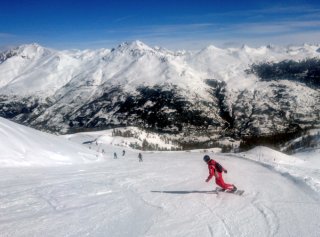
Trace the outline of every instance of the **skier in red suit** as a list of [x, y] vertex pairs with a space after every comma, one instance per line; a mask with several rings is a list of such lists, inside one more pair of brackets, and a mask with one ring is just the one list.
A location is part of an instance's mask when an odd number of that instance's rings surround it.
[[235, 185], [225, 183], [222, 176], [222, 172], [227, 173], [227, 170], [222, 167], [219, 163], [212, 159], [207, 155], [205, 155], [203, 159], [208, 165], [209, 173], [209, 175], [207, 179], [206, 178], [206, 182], [208, 182], [213, 178], [211, 177], [215, 176], [215, 180], [217, 185], [221, 187], [223, 190], [227, 190], [233, 192], [235, 192], [237, 189]]

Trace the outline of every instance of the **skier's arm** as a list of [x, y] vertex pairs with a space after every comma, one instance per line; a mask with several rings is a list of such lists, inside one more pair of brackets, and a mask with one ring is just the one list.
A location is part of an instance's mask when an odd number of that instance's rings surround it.
[[206, 178], [206, 182], [209, 182], [212, 178], [214, 175], [214, 168], [212, 166], [208, 166], [209, 170], [209, 175], [207, 179]]
[[225, 173], [227, 173], [227, 170], [223, 167], [222, 166], [222, 171]]

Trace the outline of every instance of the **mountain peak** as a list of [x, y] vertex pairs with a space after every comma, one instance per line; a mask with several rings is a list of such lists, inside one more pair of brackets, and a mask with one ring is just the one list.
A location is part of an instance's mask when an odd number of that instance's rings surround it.
[[221, 48], [219, 48], [213, 45], [210, 45], [206, 47], [206, 49], [211, 50], [221, 50]]
[[242, 50], [247, 51], [251, 51], [252, 49], [252, 48], [245, 44], [244, 43], [241, 47]]
[[134, 40], [136, 41], [126, 42], [124, 42], [119, 45], [118, 44], [117, 50], [122, 51], [120, 52], [129, 51], [153, 51], [155, 50], [142, 42], [138, 40]]
[[42, 57], [40, 56], [44, 56], [50, 54], [51, 50], [48, 49], [43, 47], [36, 43], [31, 43], [33, 44], [27, 44], [21, 45], [11, 49], [9, 49], [1, 53], [0, 54], [0, 63], [4, 62], [6, 60], [15, 56], [19, 56], [25, 59], [31, 59], [37, 56]]
[[40, 45], [36, 43], [32, 43], [30, 44], [24, 44], [17, 47], [14, 49], [21, 51], [29, 50], [34, 51], [38, 51], [43, 49], [45, 48]]
[[144, 43], [142, 41], [136, 40], [134, 41], [126, 41], [120, 44], [118, 47], [136, 48], [149, 48], [149, 46], [148, 46]]
[[27, 44], [21, 45], [17, 47], [10, 51], [12, 52], [12, 51], [16, 54], [21, 56], [25, 58], [33, 58], [38, 55], [46, 55], [50, 53], [52, 51], [36, 43], [31, 43], [33, 44]]

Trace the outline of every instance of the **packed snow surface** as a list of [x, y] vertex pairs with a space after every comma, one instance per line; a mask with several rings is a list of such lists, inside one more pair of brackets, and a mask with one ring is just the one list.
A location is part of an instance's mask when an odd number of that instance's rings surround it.
[[1, 152], [0, 157], [0, 167], [25, 166], [48, 166], [64, 164], [71, 164], [86, 163], [101, 160], [101, 155], [77, 144], [66, 140], [54, 135], [44, 133], [28, 127], [22, 126], [0, 117], [0, 148]]
[[[285, 173], [280, 172], [270, 165], [239, 156], [216, 153], [211, 150], [184, 151], [178, 152], [145, 152], [104, 144], [105, 153], [100, 152], [101, 158], [87, 165], [72, 159], [73, 165], [60, 165], [39, 167], [39, 164], [46, 164], [46, 157], [41, 151], [52, 149], [47, 144], [67, 150], [64, 145], [71, 143], [67, 138], [46, 136], [31, 129], [24, 128], [1, 119], [1, 134], [7, 133], [6, 141], [1, 136], [1, 161], [6, 153], [8, 160], [13, 159], [12, 151], [16, 150], [21, 153], [19, 146], [29, 147], [28, 141], [32, 139], [33, 156], [24, 156], [25, 161], [32, 159], [32, 166], [24, 167], [5, 167], [1, 162], [0, 175], [0, 236], [160, 236], [301, 236], [320, 236], [320, 201], [319, 194], [302, 180]], [[204, 154], [208, 154], [222, 164], [229, 171], [224, 176], [226, 182], [233, 183], [240, 189], [244, 189], [245, 193], [241, 196], [228, 193], [216, 193], [212, 191], [217, 187], [213, 182], [207, 183], [208, 169], [202, 158]], [[84, 146], [81, 148], [74, 143], [74, 154], [83, 149], [89, 154], [95, 154], [94, 145], [89, 149]], [[257, 148], [267, 156], [271, 151], [264, 148]], [[138, 161], [138, 152], [143, 154], [143, 162]], [[272, 153], [270, 160], [275, 156], [281, 158], [279, 153]], [[118, 159], [113, 158], [114, 151], [118, 154]], [[20, 139], [22, 134], [31, 139]], [[61, 153], [64, 158], [68, 153]], [[35, 140], [38, 135], [38, 146]], [[67, 145], [70, 152], [72, 146]], [[122, 150], [126, 151], [123, 157]], [[253, 158], [253, 152], [249, 153]]]
[[269, 166], [276, 170], [284, 175], [288, 175], [288, 174], [296, 179], [304, 182], [308, 184], [311, 188], [320, 193], [320, 149], [312, 149], [303, 152], [297, 153], [291, 156], [282, 153], [271, 149], [266, 147], [259, 146], [249, 151], [236, 156], [240, 157], [244, 157], [258, 162]]

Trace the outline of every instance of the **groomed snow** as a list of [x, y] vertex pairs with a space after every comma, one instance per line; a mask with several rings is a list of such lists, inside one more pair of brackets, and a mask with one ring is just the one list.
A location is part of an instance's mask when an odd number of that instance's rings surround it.
[[247, 152], [241, 154], [237, 154], [238, 157], [242, 157], [256, 161], [260, 163], [265, 164], [271, 167], [282, 174], [291, 176], [300, 181], [304, 182], [308, 185], [314, 190], [320, 193], [320, 149], [311, 149], [311, 150], [295, 154], [290, 156], [266, 147], [259, 146]]
[[102, 159], [100, 154], [94, 151], [91, 151], [84, 147], [57, 136], [41, 132], [34, 129], [11, 122], [8, 120], [0, 117], [0, 151], [1, 149], [0, 158], [0, 167], [34, 166], [48, 166], [66, 164], [74, 164], [94, 162]]
[[[138, 151], [126, 149], [125, 157], [120, 154], [124, 147], [110, 146], [102, 155], [101, 162], [92, 162], [84, 165], [73, 159], [74, 165], [64, 165], [48, 167], [36, 167], [46, 162], [47, 157], [40, 151], [51, 150], [60, 151], [65, 160], [68, 154], [86, 151], [86, 154], [95, 154], [92, 148], [80, 148], [77, 144], [67, 145], [70, 141], [61, 137], [52, 137], [1, 119], [1, 134], [6, 133], [5, 141], [1, 136], [1, 161], [4, 153], [12, 155], [15, 150], [26, 160], [32, 159], [32, 167], [4, 167], [0, 168], [0, 236], [158, 236], [204, 236], [300, 236], [317, 237], [320, 232], [320, 195], [300, 179], [278, 171], [272, 167], [249, 159], [228, 154], [221, 154], [210, 151], [204, 152], [200, 150], [189, 152], [142, 152], [144, 162], [138, 162]], [[205, 183], [208, 173], [206, 165], [202, 160], [203, 154], [208, 154], [222, 164], [229, 171], [224, 176], [226, 182], [230, 182], [245, 190], [243, 197], [225, 193], [216, 194], [211, 191], [216, 187], [214, 183]], [[26, 148], [31, 147], [34, 155], [23, 156], [19, 146]], [[258, 148], [267, 156], [271, 151], [264, 148]], [[113, 159], [113, 152], [118, 152], [118, 159]], [[253, 151], [246, 156], [257, 154]]]

